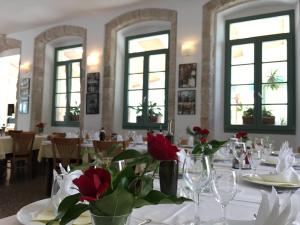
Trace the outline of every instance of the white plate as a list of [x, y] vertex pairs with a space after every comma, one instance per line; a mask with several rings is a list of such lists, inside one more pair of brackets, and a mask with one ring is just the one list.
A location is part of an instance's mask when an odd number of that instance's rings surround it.
[[[227, 220], [227, 224], [230, 225], [254, 225], [255, 223], [254, 219], [253, 221], [237, 220]], [[223, 225], [223, 223], [222, 222], [210, 221], [202, 224], [207, 225]]]
[[[262, 163], [267, 165], [276, 166], [277, 163], [277, 159], [274, 159], [270, 158], [268, 159], [261, 159], [261, 161]], [[300, 167], [300, 163], [299, 158], [297, 158], [294, 163], [293, 166], [294, 167]]]
[[248, 174], [242, 176], [243, 180], [256, 184], [264, 185], [269, 186], [271, 186], [283, 188], [298, 188], [300, 187], [300, 183], [294, 183], [280, 182], [270, 181], [262, 180], [264, 179], [258, 176], [260, 175]]
[[24, 225], [44, 225], [44, 223], [37, 222], [33, 222], [32, 219], [33, 215], [36, 215], [44, 209], [46, 208], [50, 201], [50, 199], [42, 199], [44, 200], [37, 201], [29, 204], [23, 207], [19, 210], [17, 214], [17, 218], [20, 223]]

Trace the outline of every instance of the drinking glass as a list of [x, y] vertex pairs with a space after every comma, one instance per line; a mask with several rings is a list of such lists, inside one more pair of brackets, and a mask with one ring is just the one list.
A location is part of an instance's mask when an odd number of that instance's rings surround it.
[[222, 225], [226, 225], [228, 224], [226, 218], [226, 207], [229, 203], [235, 196], [237, 192], [236, 174], [235, 171], [229, 170], [222, 170], [216, 171], [216, 169], [213, 173], [212, 188], [216, 201], [221, 204], [222, 214], [221, 223]]
[[256, 175], [256, 169], [260, 162], [262, 157], [262, 151], [260, 150], [253, 149], [251, 150], [251, 154], [250, 161], [251, 167], [254, 171], [254, 175]]
[[245, 143], [241, 142], [235, 142], [234, 144], [233, 153], [234, 157], [238, 160], [239, 164], [239, 173], [241, 173], [241, 169], [242, 169], [243, 162], [247, 154], [246, 150], [246, 146]]
[[200, 199], [200, 194], [205, 186], [207, 185], [210, 180], [211, 176], [211, 170], [210, 166], [209, 159], [208, 157], [201, 154], [188, 154], [186, 157], [183, 167], [183, 178], [186, 184], [195, 195], [196, 197], [194, 220], [190, 223], [186, 223], [186, 224], [193, 225], [199, 225], [200, 223], [199, 208]]

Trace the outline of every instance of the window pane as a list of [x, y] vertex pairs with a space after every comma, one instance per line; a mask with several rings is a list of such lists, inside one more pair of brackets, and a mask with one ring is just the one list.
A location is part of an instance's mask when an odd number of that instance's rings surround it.
[[139, 89], [143, 89], [143, 74], [132, 74], [134, 75], [129, 75], [128, 80], [128, 89], [131, 90]]
[[278, 16], [269, 18], [259, 19], [241, 22], [235, 23], [230, 24], [230, 40], [246, 38], [253, 37], [268, 35], [284, 33], [290, 33], [289, 18], [288, 14], [283, 16]]
[[72, 77], [80, 77], [80, 70], [81, 72], [80, 63], [78, 62], [74, 62], [76, 63], [72, 63]]
[[68, 95], [65, 94], [56, 94], [56, 107], [66, 107], [67, 100], [66, 96]]
[[254, 62], [254, 44], [244, 44], [242, 45], [236, 45], [232, 46], [231, 58], [232, 62], [231, 60], [232, 65], [245, 64], [255, 63]]
[[165, 88], [165, 73], [163, 72], [159, 72], [161, 73], [149, 73], [149, 87], [150, 89], [155, 88]]
[[80, 92], [80, 78], [74, 78], [72, 79], [71, 80], [71, 92]]
[[253, 113], [254, 105], [234, 105], [236, 106], [231, 106], [231, 124], [234, 125], [241, 125], [245, 124], [246, 125], [250, 124], [254, 124], [254, 120]]
[[141, 123], [142, 121], [142, 116], [141, 114], [137, 114], [136, 110], [131, 108], [128, 108], [128, 122], [131, 123]]
[[287, 60], [287, 41], [285, 40], [276, 40], [278, 41], [274, 41], [264, 42], [262, 44], [262, 61], [265, 62], [278, 61], [282, 61]]
[[73, 107], [79, 106], [81, 101], [80, 100], [80, 93], [70, 93], [71, 98], [70, 99], [70, 106]]
[[254, 104], [254, 85], [240, 85], [236, 86], [232, 86], [231, 89], [231, 104]]
[[148, 93], [148, 105], [151, 104], [156, 103], [157, 105], [161, 105], [161, 106], [165, 104], [165, 90], [163, 89], [161, 90], [149, 90]]
[[165, 71], [166, 69], [166, 55], [164, 54], [161, 54], [157, 55], [151, 55], [149, 58], [149, 72]]
[[64, 118], [66, 114], [66, 108], [56, 108], [55, 111], [55, 121], [64, 121]]
[[66, 79], [66, 68], [63, 64], [63, 66], [58, 66], [57, 69], [57, 79]]
[[271, 84], [263, 84], [262, 87], [262, 100], [263, 104], [272, 104], [287, 103], [287, 84], [285, 83], [273, 83]]
[[73, 48], [63, 49], [58, 51], [58, 56], [57, 61], [66, 61], [71, 60], [80, 59], [82, 58], [83, 48], [81, 47], [75, 47], [77, 48]]
[[286, 126], [288, 122], [287, 115], [287, 105], [266, 105], [261, 108], [263, 108], [262, 121], [263, 124], [268, 125]]
[[143, 92], [144, 91], [129, 91], [128, 94], [128, 106], [138, 106], [142, 104]]
[[129, 61], [129, 74], [143, 73], [144, 69], [143, 71], [144, 63], [144, 57], [133, 57], [135, 58], [130, 58]]
[[57, 80], [56, 85], [56, 93], [66, 93], [66, 80]]
[[169, 46], [169, 35], [167, 34], [162, 34], [160, 35], [156, 35], [140, 38], [134, 39], [129, 41], [129, 53], [141, 52], [155, 50], [163, 49], [167, 49]]
[[250, 84], [254, 83], [254, 65], [244, 65], [242, 66], [232, 66], [231, 69], [231, 84]]
[[286, 82], [287, 80], [287, 62], [278, 62], [276, 63], [263, 63], [262, 68], [262, 82], [265, 83], [271, 83], [272, 81], [277, 82]]

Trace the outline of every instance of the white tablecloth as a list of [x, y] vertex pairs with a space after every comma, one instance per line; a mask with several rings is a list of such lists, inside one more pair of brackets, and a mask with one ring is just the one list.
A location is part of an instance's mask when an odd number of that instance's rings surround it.
[[[177, 225], [184, 223], [183, 222], [193, 218], [194, 206], [192, 202], [186, 202], [180, 205], [159, 205], [143, 207], [139, 209], [135, 209], [132, 215], [131, 221], [131, 225], [135, 225], [147, 218], [151, 218], [154, 222], [148, 225], [154, 224]], [[235, 225], [247, 225], [250, 223], [242, 222], [253, 220], [254, 216], [257, 212], [261, 199], [261, 190], [271, 190], [271, 188], [257, 185], [252, 185], [244, 181], [238, 180], [239, 187], [239, 191], [233, 201], [230, 202], [227, 209], [227, 218], [233, 220], [243, 220]], [[201, 219], [205, 221], [213, 219], [218, 219], [221, 215], [221, 210], [219, 204], [214, 199], [213, 194], [203, 194], [200, 199], [200, 212], [199, 212]], [[14, 216], [0, 219], [0, 225], [20, 225]], [[258, 173], [268, 173], [274, 170], [274, 167], [258, 166]], [[216, 167], [218, 169], [230, 168], [229, 163], [218, 163]], [[279, 196], [283, 198], [288, 195], [288, 193], [284, 193]], [[179, 181], [179, 190], [183, 182], [184, 181]], [[249, 170], [244, 170], [243, 173], [249, 173]], [[298, 220], [300, 223], [300, 219], [298, 216]], [[154, 185], [157, 186], [158, 182]]]

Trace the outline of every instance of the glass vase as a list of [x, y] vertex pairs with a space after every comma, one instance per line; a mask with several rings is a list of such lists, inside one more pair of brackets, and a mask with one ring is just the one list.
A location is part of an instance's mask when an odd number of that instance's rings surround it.
[[130, 223], [131, 214], [127, 214], [119, 216], [102, 216], [96, 215], [91, 213], [91, 217], [92, 225], [129, 225]]
[[178, 171], [178, 161], [176, 160], [168, 160], [166, 161], [161, 161], [159, 167], [160, 189], [162, 193], [169, 195], [173, 195], [176, 196], [177, 192]]

